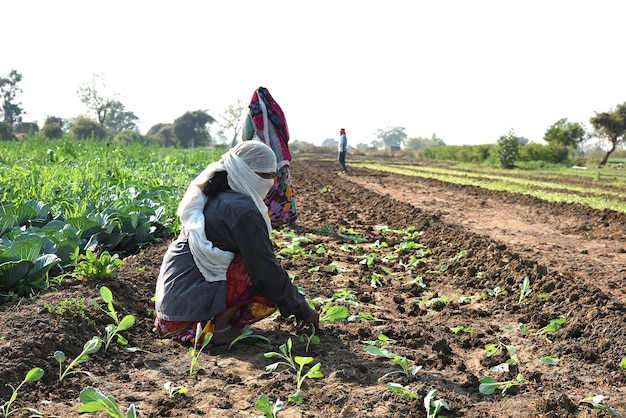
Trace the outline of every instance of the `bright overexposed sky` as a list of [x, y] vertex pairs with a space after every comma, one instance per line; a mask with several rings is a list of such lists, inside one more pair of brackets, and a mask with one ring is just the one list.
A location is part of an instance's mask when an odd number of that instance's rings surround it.
[[23, 121], [37, 121], [41, 128], [46, 116], [75, 117], [87, 111], [75, 91], [96, 74], [102, 74], [120, 102], [137, 116], [142, 134], [156, 123], [170, 123], [187, 111], [204, 110], [217, 119], [226, 107], [240, 100], [247, 105], [256, 87], [266, 86], [285, 112], [292, 140], [320, 143], [327, 138], [338, 138], [339, 128], [346, 128], [349, 144], [370, 143], [379, 129], [402, 126], [409, 137], [436, 135], [449, 145], [494, 143], [510, 129], [534, 142], [540, 142], [547, 127], [562, 118], [587, 124], [590, 117], [626, 101], [626, 79], [624, 75], [624, 22], [626, 2], [622, 0], [437, 0], [319, 0], [311, 2], [288, 0], [184, 0], [179, 2], [158, 0], [36, 0], [6, 2], [2, 6], [0, 76], [6, 77], [13, 68], [23, 75], [19, 99], [26, 114]]

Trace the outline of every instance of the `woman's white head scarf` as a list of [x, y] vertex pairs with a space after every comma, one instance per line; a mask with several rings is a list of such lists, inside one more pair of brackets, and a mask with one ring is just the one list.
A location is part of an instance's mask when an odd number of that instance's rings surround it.
[[269, 236], [272, 230], [267, 208], [263, 199], [273, 184], [273, 179], [264, 179], [255, 173], [274, 173], [276, 169], [276, 158], [271, 148], [262, 142], [257, 140], [242, 142], [223, 154], [221, 159], [208, 165], [190, 184], [178, 207], [177, 213], [181, 220], [182, 228], [189, 234], [189, 246], [195, 262], [201, 272], [207, 281], [214, 281], [225, 280], [227, 268], [235, 255], [231, 252], [222, 250], [213, 246], [212, 242], [207, 240], [204, 228], [205, 224], [203, 211], [208, 199], [200, 187], [210, 179], [217, 172], [226, 170], [229, 185], [232, 190], [249, 196], [265, 220]]

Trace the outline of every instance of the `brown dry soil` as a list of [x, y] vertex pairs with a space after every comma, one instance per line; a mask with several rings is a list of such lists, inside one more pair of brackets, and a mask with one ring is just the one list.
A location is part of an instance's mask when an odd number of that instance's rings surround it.
[[[140, 417], [255, 417], [261, 415], [254, 405], [262, 393], [285, 402], [277, 417], [425, 417], [424, 398], [434, 388], [436, 399], [444, 399], [451, 408], [440, 413], [449, 417], [578, 417], [609, 416], [579, 400], [604, 394], [603, 404], [626, 415], [626, 371], [618, 366], [626, 354], [626, 216], [615, 212], [591, 210], [578, 205], [549, 203], [530, 197], [354, 168], [346, 175], [338, 175], [336, 161], [297, 161], [291, 164], [299, 206], [298, 235], [312, 237], [311, 248], [331, 248], [325, 256], [284, 259], [282, 263], [310, 298], [329, 298], [346, 288], [355, 295], [356, 303], [336, 302], [348, 306], [351, 314], [369, 313], [385, 322], [357, 320], [326, 324], [318, 332], [322, 343], [311, 346], [308, 352], [292, 319], [268, 318], [254, 325], [253, 331], [270, 339], [271, 343], [249, 338], [231, 347], [215, 347], [200, 355], [197, 375], [189, 376], [190, 357], [186, 346], [152, 336], [154, 285], [169, 238], [125, 259], [117, 277], [91, 281], [67, 280], [53, 290], [0, 307], [0, 400], [6, 403], [12, 392], [5, 384], [18, 385], [32, 366], [45, 369], [42, 380], [22, 386], [13, 407], [32, 407], [49, 416], [79, 417], [79, 392], [90, 384], [118, 401], [123, 412], [134, 403]], [[92, 336], [102, 334], [110, 319], [91, 305], [103, 284], [112, 289], [118, 314], [137, 316], [136, 325], [124, 333], [130, 345], [146, 351], [124, 353], [114, 344], [75, 368], [93, 374], [73, 374], [59, 382], [54, 352], [60, 350], [73, 360]], [[310, 356], [320, 363], [324, 378], [304, 381], [302, 406], [286, 400], [295, 390], [295, 375], [283, 367], [270, 374], [264, 367], [275, 360], [264, 358], [264, 352], [275, 351], [291, 337], [294, 355]], [[402, 235], [379, 229], [383, 225], [399, 231], [413, 226], [424, 233], [416, 240], [432, 251], [431, 262], [406, 270], [397, 262], [409, 256], [396, 250]], [[350, 227], [364, 239], [362, 255], [368, 254], [367, 245], [384, 242], [399, 259], [379, 260], [369, 268], [360, 262], [358, 249], [345, 250], [352, 242], [338, 234], [324, 234], [319, 229], [326, 224], [335, 232]], [[378, 381], [386, 373], [403, 370], [389, 360], [368, 354], [364, 345], [383, 334], [396, 341], [385, 346], [387, 350], [423, 367], [414, 375], [395, 374]], [[488, 375], [500, 381], [515, 380], [519, 373], [528, 383], [486, 396], [479, 392], [479, 379]], [[84, 301], [85, 318], [71, 318], [49, 312], [44, 305], [55, 307], [65, 300]], [[385, 388], [388, 382], [400, 383], [417, 397], [409, 400]], [[515, 354], [503, 350], [488, 358], [484, 345], [496, 343], [517, 347]], [[526, 303], [518, 304], [523, 277], [530, 278], [532, 291]], [[566, 318], [566, 323], [555, 332], [534, 334], [557, 318]], [[167, 382], [190, 389], [186, 394], [169, 396], [163, 385]], [[512, 363], [507, 373], [489, 370], [508, 360]], [[561, 360], [552, 367], [539, 361], [545, 355]], [[380, 275], [380, 286], [371, 287], [372, 273]], [[475, 332], [452, 332], [451, 328], [460, 326]], [[447, 296], [447, 303], [426, 301]], [[414, 283], [421, 276], [426, 289]], [[22, 410], [10, 416], [28, 416]], [[466, 256], [450, 261], [464, 250]], [[508, 297], [492, 291], [507, 290]], [[329, 268], [330, 262], [346, 269]]]

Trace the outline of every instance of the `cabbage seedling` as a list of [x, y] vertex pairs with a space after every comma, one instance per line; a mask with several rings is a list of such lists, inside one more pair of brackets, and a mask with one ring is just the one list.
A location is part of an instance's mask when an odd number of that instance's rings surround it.
[[618, 417], [622, 416], [615, 410], [611, 408], [601, 404], [601, 403], [606, 397], [602, 395], [597, 395], [592, 397], [581, 399], [578, 403], [586, 403], [590, 405], [595, 409], [605, 412], [611, 416]]
[[91, 373], [84, 371], [69, 371], [79, 364], [88, 361], [90, 355], [96, 353], [101, 347], [102, 341], [99, 337], [95, 336], [93, 338], [85, 343], [83, 347], [83, 351], [70, 363], [64, 371], [62, 366], [66, 358], [65, 354], [61, 351], [55, 351], [54, 357], [59, 363], [59, 381], [62, 381], [68, 374], [81, 373], [91, 375]]
[[503, 394], [509, 389], [514, 386], [519, 386], [528, 384], [528, 383], [521, 374], [518, 374], [516, 379], [508, 381], [499, 382], [489, 376], [486, 376], [480, 379], [479, 391], [484, 394], [489, 395], [493, 394], [496, 389], [501, 389]]
[[[208, 345], [213, 336], [214, 333], [208, 332], [208, 328], [212, 322], [208, 322], [203, 330], [199, 322], [197, 325], [194, 343], [189, 349], [189, 353], [191, 358], [190, 369], [190, 376], [196, 375], [197, 371], [193, 369], [199, 364], [198, 358], [203, 349]], [[202, 337], [203, 331], [207, 331], [201, 344], [198, 349], [198, 343], [201, 337]]]
[[266, 342], [270, 342], [270, 341], [267, 337], [260, 335], [254, 334], [249, 324], [246, 324], [243, 329], [241, 334], [232, 341], [229, 346], [229, 351], [235, 343], [244, 339], [249, 338], [254, 338], [262, 340]]
[[270, 372], [274, 372], [279, 365], [282, 364], [296, 371], [296, 366], [291, 352], [293, 343], [290, 337], [285, 344], [279, 345], [280, 353], [276, 352], [270, 352], [264, 353], [264, 357], [269, 358], [275, 357], [277, 356], [283, 359], [285, 361], [279, 361], [271, 364], [265, 367], [266, 370]]
[[119, 332], [131, 328], [135, 322], [135, 317], [132, 315], [126, 315], [120, 322], [116, 311], [112, 303], [113, 297], [111, 290], [105, 286], [100, 287], [100, 293], [103, 300], [107, 305], [108, 311], [104, 309], [94, 300], [93, 303], [95, 307], [105, 313], [115, 321], [115, 323], [107, 325], [105, 329], [107, 334], [105, 345], [105, 350], [106, 352], [113, 338], [117, 336], [117, 342], [125, 347], [129, 343]]
[[272, 403], [266, 395], [261, 395], [257, 401], [255, 405], [257, 409], [261, 412], [265, 414], [265, 418], [275, 418], [278, 416], [278, 412], [283, 409], [283, 402], [278, 398], [275, 403]]
[[319, 322], [324, 323], [337, 322], [348, 318], [349, 312], [348, 308], [344, 306], [338, 305], [332, 305], [332, 302], [327, 302], [322, 308], [320, 315]]
[[305, 334], [307, 333], [302, 334], [299, 338], [299, 341], [302, 342], [306, 341], [305, 353], [306, 352], [308, 352], [311, 344], [314, 345], [318, 345], [320, 342], [320, 338], [316, 335], [315, 334], [315, 326], [311, 324], [311, 335]]
[[394, 354], [383, 348], [381, 348], [375, 345], [366, 345], [366, 351], [370, 354], [380, 357], [387, 358], [391, 359], [393, 364], [399, 365], [402, 369], [402, 371], [394, 371], [387, 373], [378, 379], [379, 382], [385, 378], [397, 374], [403, 374], [408, 377], [416, 375], [419, 370], [421, 370], [422, 366], [415, 366], [409, 369], [409, 360], [405, 357]]
[[535, 333], [530, 335], [541, 335], [543, 334], [556, 332], [559, 329], [566, 323], [566, 319], [564, 318], [561, 318], [553, 320], [550, 323]]
[[305, 357], [295, 356], [295, 362], [300, 366], [297, 370], [296, 379], [297, 384], [295, 393], [289, 396], [288, 400], [294, 402], [299, 405], [302, 405], [303, 399], [301, 392], [301, 388], [302, 384], [306, 378], [322, 378], [325, 376], [319, 371], [321, 367], [321, 363], [317, 363], [313, 366], [305, 373], [303, 375], [303, 367], [313, 361], [313, 357]]
[[417, 399], [418, 395], [400, 384], [391, 382], [386, 384], [387, 389], [391, 390], [392, 392], [397, 393], [401, 395], [406, 399]]
[[427, 414], [427, 418], [436, 418], [442, 408], [449, 410], [449, 406], [444, 399], [439, 399], [433, 402], [433, 399], [437, 391], [433, 389], [428, 393], [424, 399], [424, 405]]
[[168, 394], [170, 398], [173, 398], [175, 395], [187, 393], [188, 392], [188, 388], [184, 386], [174, 386], [171, 381], [169, 381], [164, 384], [164, 388]]
[[6, 385], [12, 388], [12, 394], [9, 400], [0, 406], [0, 411], [3, 417], [8, 417], [11, 413], [19, 410], [24, 409], [28, 410], [32, 415], [30, 416], [44, 416], [37, 411], [30, 408], [19, 408], [12, 411], [10, 409], [12, 404], [17, 397], [19, 389], [26, 383], [30, 382], [34, 382], [39, 380], [44, 376], [44, 372], [41, 368], [35, 367], [30, 370], [26, 375], [23, 381], [14, 389], [12, 385], [8, 384]]
[[128, 409], [126, 415], [123, 415], [117, 402], [113, 397], [107, 397], [97, 389], [91, 386], [88, 386], [80, 392], [79, 398], [83, 404], [79, 409], [81, 412], [92, 413], [101, 411], [105, 411], [110, 418], [136, 418], [136, 408], [134, 404], [131, 404]]
[[528, 277], [525, 277], [522, 283], [519, 285], [520, 289], [520, 296], [518, 300], [518, 304], [520, 305], [523, 303], [527, 303], [529, 302], [524, 300], [532, 293], [532, 289], [530, 287], [530, 281]]

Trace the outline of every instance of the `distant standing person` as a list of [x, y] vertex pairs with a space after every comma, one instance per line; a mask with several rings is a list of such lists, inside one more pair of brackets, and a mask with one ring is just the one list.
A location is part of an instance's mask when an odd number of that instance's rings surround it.
[[338, 160], [341, 167], [341, 174], [346, 174], [347, 170], [345, 159], [347, 151], [347, 142], [346, 131], [342, 128], [340, 131], [340, 136], [338, 148]]
[[244, 124], [242, 134], [243, 140], [257, 139], [270, 146], [276, 156], [277, 168], [273, 186], [263, 200], [268, 208], [272, 226], [277, 226], [294, 223], [297, 219], [297, 211], [290, 170], [291, 154], [288, 146], [289, 136], [287, 121], [281, 108], [271, 95], [267, 88], [259, 87], [253, 94], [249, 107], [249, 111]]

